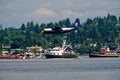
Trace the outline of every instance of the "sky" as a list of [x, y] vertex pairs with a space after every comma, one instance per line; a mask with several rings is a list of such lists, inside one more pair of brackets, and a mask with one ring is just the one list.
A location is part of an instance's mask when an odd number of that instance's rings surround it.
[[94, 18], [98, 16], [98, 17], [102, 17], [107, 16], [108, 12], [109, 13], [118, 17], [120, 16], [120, 0], [0, 0], [0, 25], [1, 23], [3, 27], [21, 27], [22, 23], [27, 24], [28, 21], [32, 21], [39, 24], [43, 23], [58, 22], [59, 20], [63, 20], [67, 18], [69, 18], [71, 22], [75, 22], [73, 21], [77, 18], [79, 18], [82, 23], [86, 21], [87, 18]]

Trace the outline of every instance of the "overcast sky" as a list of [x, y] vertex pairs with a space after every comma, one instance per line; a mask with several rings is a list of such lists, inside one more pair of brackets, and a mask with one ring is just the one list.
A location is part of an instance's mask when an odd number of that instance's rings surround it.
[[34, 23], [40, 23], [38, 24], [44, 23], [55, 22], [61, 20], [68, 18], [66, 17], [70, 18], [71, 22], [73, 22], [76, 17], [80, 18], [81, 22], [85, 22], [87, 18], [93, 18], [97, 16], [101, 16], [102, 17], [107, 16], [108, 12], [109, 13], [113, 15], [116, 15], [118, 18], [120, 15], [120, 0], [0, 0], [0, 24], [4, 25], [3, 26], [3, 27], [7, 27], [11, 26], [16, 27], [20, 27], [22, 23], [26, 23], [25, 24], [29, 21], [34, 21]]

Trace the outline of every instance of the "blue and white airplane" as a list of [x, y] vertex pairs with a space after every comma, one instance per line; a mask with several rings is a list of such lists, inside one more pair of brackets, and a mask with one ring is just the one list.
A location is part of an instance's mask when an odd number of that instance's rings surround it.
[[79, 19], [80, 18], [77, 18], [72, 26], [68, 28], [55, 27], [53, 28], [46, 28], [40, 32], [43, 34], [61, 34], [70, 32], [70, 31], [78, 29], [80, 26], [81, 28], [81, 25]]

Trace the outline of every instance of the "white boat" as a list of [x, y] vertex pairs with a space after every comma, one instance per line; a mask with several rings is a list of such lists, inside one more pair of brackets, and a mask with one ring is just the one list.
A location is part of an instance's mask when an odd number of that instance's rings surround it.
[[66, 40], [64, 40], [63, 43], [62, 47], [56, 47], [52, 49], [49, 49], [45, 50], [44, 54], [46, 58], [77, 58], [78, 57], [77, 54], [74, 53], [73, 50], [67, 50], [67, 48], [71, 46], [71, 44], [67, 45], [66, 44]]

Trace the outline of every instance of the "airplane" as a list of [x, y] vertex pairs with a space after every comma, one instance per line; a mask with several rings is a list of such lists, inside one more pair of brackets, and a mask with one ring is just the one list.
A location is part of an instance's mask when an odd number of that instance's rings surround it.
[[81, 28], [81, 25], [79, 19], [80, 18], [77, 18], [71, 27], [67, 28], [56, 27], [52, 28], [46, 28], [40, 32], [43, 34], [61, 34], [70, 32], [70, 31], [78, 29], [80, 26]]

